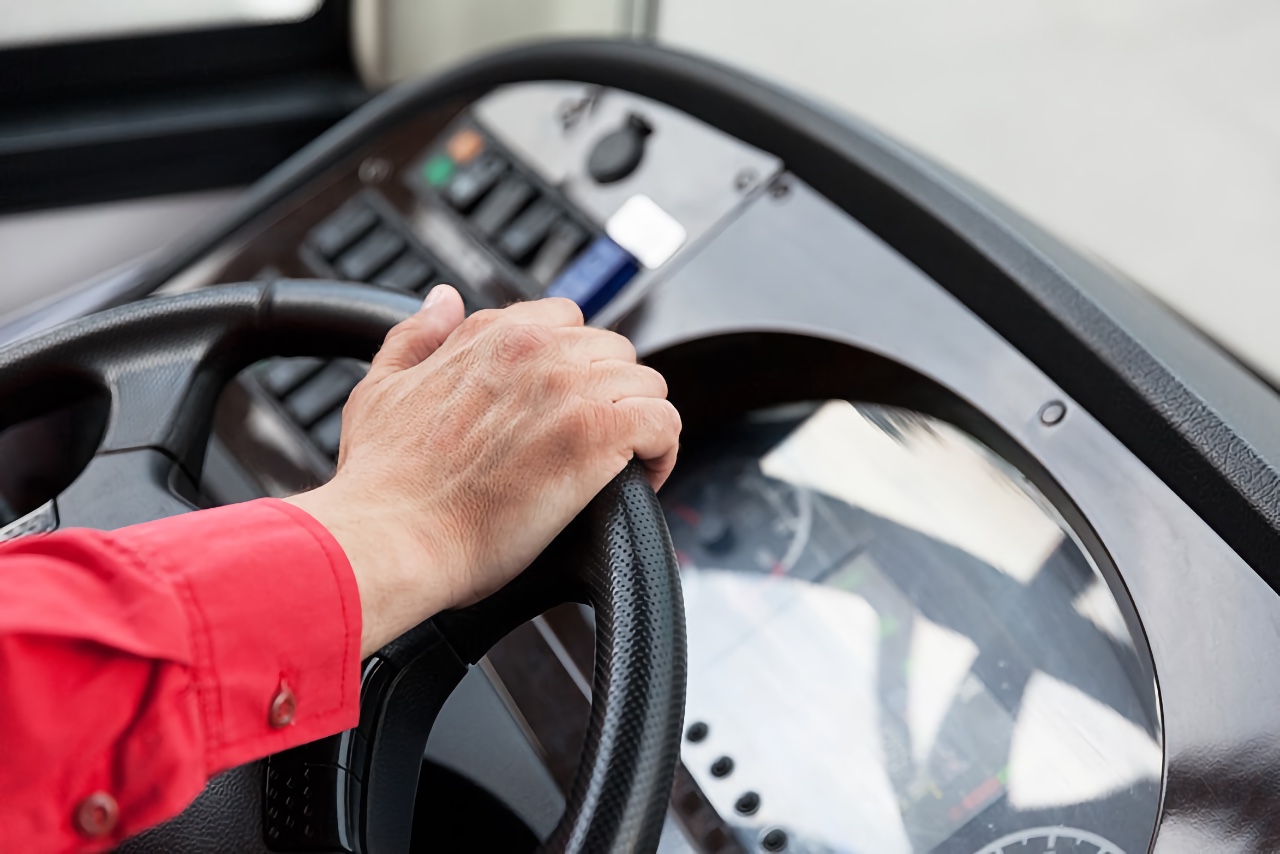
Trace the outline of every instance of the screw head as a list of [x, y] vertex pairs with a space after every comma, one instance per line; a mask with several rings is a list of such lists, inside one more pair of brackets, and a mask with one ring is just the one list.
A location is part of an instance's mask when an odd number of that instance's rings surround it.
[[709, 726], [703, 722], [699, 721], [691, 724], [686, 731], [686, 738], [689, 742], [696, 743], [703, 742], [709, 733]]
[[771, 196], [776, 199], [781, 199], [788, 195], [790, 191], [790, 185], [783, 179], [778, 179], [771, 184], [768, 191]]
[[1064, 403], [1060, 401], [1055, 400], [1047, 403], [1041, 407], [1039, 414], [1039, 418], [1042, 423], [1047, 426], [1053, 426], [1061, 422], [1064, 418], [1066, 414], [1066, 407]]
[[749, 816], [754, 814], [759, 810], [761, 797], [755, 791], [748, 791], [741, 795], [735, 803], [735, 811], [742, 815]]
[[384, 158], [376, 157], [370, 157], [362, 162], [358, 170], [358, 175], [361, 181], [366, 184], [379, 184], [386, 180], [392, 173], [392, 164]]
[[758, 173], [753, 169], [748, 167], [741, 170], [735, 175], [734, 182], [735, 189], [741, 192], [749, 189], [756, 184], [759, 178]]
[[761, 845], [764, 850], [770, 852], [779, 852], [783, 851], [787, 848], [788, 840], [787, 834], [781, 828], [773, 828], [764, 834], [761, 840]]
[[713, 776], [719, 778], [727, 777], [734, 770], [734, 762], [730, 756], [721, 756], [712, 763], [710, 770]]

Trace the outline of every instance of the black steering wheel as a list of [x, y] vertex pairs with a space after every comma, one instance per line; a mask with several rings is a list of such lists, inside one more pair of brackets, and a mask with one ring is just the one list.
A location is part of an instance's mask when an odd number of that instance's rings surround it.
[[[346, 851], [380, 854], [408, 851], [418, 776], [426, 741], [436, 715], [464, 674], [503, 635], [557, 603], [577, 600], [595, 608], [596, 640], [592, 709], [581, 761], [560, 823], [541, 850], [552, 852], [653, 852], [658, 842], [679, 747], [686, 674], [683, 608], [675, 556], [659, 504], [635, 462], [609, 484], [527, 571], [498, 593], [472, 607], [439, 615], [401, 636], [363, 664], [360, 727], [221, 774], [183, 814], [124, 843], [119, 852]], [[418, 300], [373, 287], [329, 282], [281, 281], [224, 286], [137, 302], [81, 319], [0, 352], [0, 429], [64, 403], [69, 389], [92, 389], [110, 398], [110, 418], [96, 454], [78, 478], [55, 499], [50, 526], [112, 528], [192, 511], [191, 485], [198, 482], [218, 394], [235, 372], [267, 356], [372, 357], [389, 328], [418, 308]]]

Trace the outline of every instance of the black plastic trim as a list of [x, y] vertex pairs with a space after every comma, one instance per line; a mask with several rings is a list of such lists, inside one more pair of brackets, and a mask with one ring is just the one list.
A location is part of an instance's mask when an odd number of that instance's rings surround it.
[[329, 0], [309, 19], [294, 23], [172, 32], [114, 39], [36, 45], [0, 50], [0, 211], [14, 211], [236, 185], [254, 181], [368, 99], [350, 57], [350, 0]]
[[50, 108], [51, 102], [68, 103], [108, 99], [115, 103], [130, 96], [168, 91], [177, 93], [212, 83], [224, 85], [281, 76], [297, 76], [314, 72], [355, 72], [350, 53], [350, 0], [326, 0], [314, 14], [304, 20], [288, 23], [169, 31], [126, 37], [32, 44], [0, 50], [0, 107], [8, 114], [21, 107]]

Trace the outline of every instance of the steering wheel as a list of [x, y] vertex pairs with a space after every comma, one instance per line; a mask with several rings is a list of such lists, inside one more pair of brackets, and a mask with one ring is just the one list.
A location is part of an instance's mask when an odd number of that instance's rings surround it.
[[[524, 573], [489, 599], [420, 624], [363, 663], [359, 728], [223, 773], [178, 817], [123, 843], [119, 852], [340, 851], [386, 854], [408, 851], [418, 776], [428, 735], [439, 709], [472, 663], [512, 629], [557, 604], [575, 600], [595, 608], [596, 640], [592, 709], [581, 761], [560, 823], [540, 850], [550, 852], [652, 852], [657, 846], [677, 758], [685, 692], [685, 635], [676, 559], [660, 508], [637, 462], [616, 477]], [[371, 358], [390, 327], [419, 308], [418, 300], [373, 287], [330, 282], [277, 281], [215, 287], [181, 295], [142, 300], [70, 323], [0, 352], [0, 429], [64, 403], [70, 390], [93, 389], [110, 397], [110, 418], [96, 455], [75, 481], [56, 498], [49, 528], [73, 525], [107, 529], [188, 512], [200, 472], [218, 394], [237, 371], [268, 355]]]

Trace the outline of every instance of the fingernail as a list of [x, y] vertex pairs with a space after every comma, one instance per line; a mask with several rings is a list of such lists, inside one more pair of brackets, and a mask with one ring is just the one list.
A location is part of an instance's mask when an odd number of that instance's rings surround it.
[[424, 301], [422, 308], [424, 309], [429, 309], [438, 302], [442, 295], [442, 290], [438, 285], [430, 291]]

